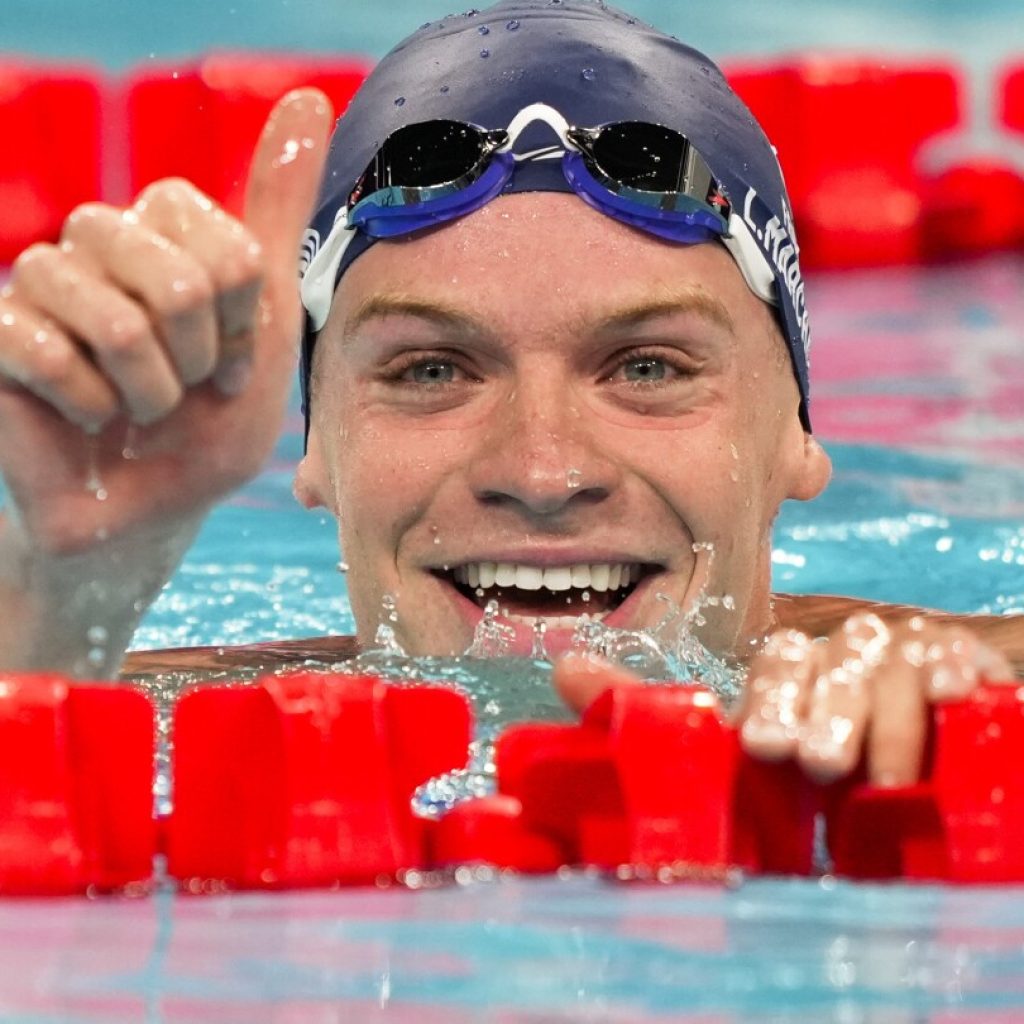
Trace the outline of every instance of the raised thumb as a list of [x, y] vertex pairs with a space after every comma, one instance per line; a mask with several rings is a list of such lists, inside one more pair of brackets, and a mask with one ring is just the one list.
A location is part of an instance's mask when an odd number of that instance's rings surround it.
[[264, 127], [254, 155], [247, 186], [244, 220], [263, 248], [268, 285], [273, 294], [281, 295], [281, 287], [294, 288], [297, 282], [299, 247], [314, 204], [326, 157], [333, 116], [330, 103], [324, 94], [314, 89], [300, 89], [288, 93], [273, 109]]

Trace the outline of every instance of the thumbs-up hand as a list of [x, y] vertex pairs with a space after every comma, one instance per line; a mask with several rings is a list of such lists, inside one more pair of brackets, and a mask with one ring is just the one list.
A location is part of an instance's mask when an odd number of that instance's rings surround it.
[[[90, 203], [70, 214], [58, 245], [35, 244], [18, 258], [0, 298], [0, 469], [8, 489], [8, 515], [0, 523], [0, 612], [4, 611], [4, 585], [22, 593], [41, 586], [40, 608], [49, 608], [67, 590], [117, 569], [120, 589], [144, 606], [170, 573], [211, 505], [260, 471], [279, 433], [295, 368], [301, 316], [298, 293], [298, 249], [322, 173], [332, 120], [328, 101], [315, 90], [299, 90], [282, 99], [267, 121], [251, 167], [244, 220], [239, 222], [182, 179], [162, 181], [148, 187], [128, 210]], [[91, 617], [122, 621], [109, 592], [101, 610], [92, 604]], [[11, 664], [0, 628], [0, 667]]]

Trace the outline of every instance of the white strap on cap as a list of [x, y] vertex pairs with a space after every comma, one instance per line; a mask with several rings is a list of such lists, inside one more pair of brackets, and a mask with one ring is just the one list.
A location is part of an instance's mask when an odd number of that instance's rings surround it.
[[771, 305], [778, 305], [774, 273], [764, 253], [751, 234], [749, 228], [741, 216], [734, 212], [730, 216], [728, 227], [729, 234], [720, 239], [732, 256], [748, 286], [754, 294]]
[[[342, 208], [339, 212], [326, 242], [314, 252], [303, 273], [300, 288], [301, 301], [310, 318], [314, 332], [319, 332], [327, 321], [333, 300], [339, 268], [347, 248], [356, 235], [355, 230], [348, 227], [346, 209]], [[317, 244], [318, 238], [308, 236], [304, 247]]]

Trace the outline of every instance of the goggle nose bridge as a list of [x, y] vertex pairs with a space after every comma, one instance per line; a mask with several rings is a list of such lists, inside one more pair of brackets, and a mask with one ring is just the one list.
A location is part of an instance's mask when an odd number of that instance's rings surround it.
[[[507, 153], [518, 162], [534, 159], [557, 157], [563, 152], [577, 149], [569, 137], [570, 125], [563, 115], [553, 107], [541, 102], [537, 102], [522, 109], [513, 119], [506, 130], [507, 138], [496, 152]], [[549, 147], [531, 150], [525, 153], [514, 153], [514, 148], [520, 137], [527, 129], [538, 122], [547, 125], [556, 136], [561, 146], [561, 151], [556, 151]]]

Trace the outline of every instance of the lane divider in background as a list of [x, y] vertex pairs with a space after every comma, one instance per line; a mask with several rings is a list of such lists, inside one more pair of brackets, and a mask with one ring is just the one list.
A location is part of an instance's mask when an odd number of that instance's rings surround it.
[[624, 879], [729, 878], [733, 872], [810, 875], [822, 870], [821, 829], [825, 823], [834, 872], [847, 878], [984, 883], [1024, 882], [1024, 687], [984, 685], [962, 702], [935, 707], [923, 782], [885, 790], [856, 779], [816, 787], [791, 763], [766, 764], [747, 757], [709, 691], [683, 685], [631, 686], [606, 691], [576, 725], [524, 724], [507, 728], [496, 743], [497, 795], [463, 802], [437, 822], [415, 817], [410, 801], [419, 784], [465, 765], [473, 725], [468, 704], [458, 692], [438, 686], [393, 686], [374, 678], [297, 673], [267, 677], [249, 686], [203, 686], [180, 699], [174, 715], [174, 811], [155, 821], [152, 812], [154, 717], [147, 698], [128, 687], [73, 684], [54, 676], [0, 675], [0, 895], [149, 891], [156, 854], [162, 854], [167, 875], [187, 893], [383, 883], [480, 864], [532, 874], [585, 865]]
[[[815, 54], [726, 63], [725, 72], [777, 145], [792, 198], [805, 269], [917, 263], [1024, 245], [1024, 160], [1009, 159], [1005, 152], [1024, 152], [1024, 63], [1014, 62], [999, 75], [991, 120], [1013, 145], [997, 153], [972, 152], [967, 120], [969, 83], [953, 60], [887, 59]], [[372, 66], [365, 58], [249, 53], [221, 53], [178, 64], [144, 65], [117, 79], [87, 67], [44, 65], [7, 56], [0, 64], [0, 263], [7, 262], [32, 241], [54, 239], [66, 214], [80, 202], [100, 198], [122, 201], [151, 181], [170, 175], [184, 175], [237, 212], [250, 155], [262, 124], [274, 101], [293, 87], [309, 84], [324, 89], [340, 114]], [[952, 164], [927, 169], [921, 154], [936, 141], [958, 139], [962, 131], [964, 146]]]

